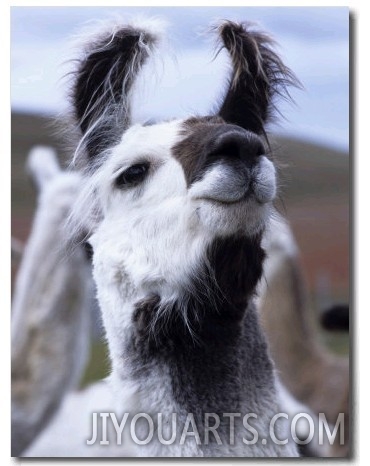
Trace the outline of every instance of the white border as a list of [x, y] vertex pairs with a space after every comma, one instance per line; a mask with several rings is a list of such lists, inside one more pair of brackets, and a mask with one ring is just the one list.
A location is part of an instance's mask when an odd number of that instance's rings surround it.
[[[352, 84], [355, 100], [353, 104], [355, 129], [352, 135], [353, 151], [352, 155], [355, 161], [353, 177], [355, 201], [355, 219], [353, 243], [354, 277], [357, 283], [353, 283], [354, 325], [354, 396], [354, 460], [350, 463], [357, 464], [370, 457], [368, 436], [369, 431], [367, 414], [370, 414], [369, 407], [369, 349], [365, 346], [370, 340], [368, 333], [370, 329], [370, 308], [368, 294], [368, 274], [366, 265], [370, 262], [369, 252], [370, 222], [369, 195], [370, 149], [363, 143], [368, 132], [369, 118], [369, 69], [369, 24], [368, 9], [365, 1], [326, 1], [325, 5], [319, 0], [307, 2], [282, 1], [278, 2], [262, 1], [255, 3], [235, 1], [227, 2], [227, 6], [316, 6], [349, 6], [354, 20], [354, 40], [356, 48], [353, 75], [355, 80]], [[2, 204], [1, 208], [0, 281], [1, 285], [0, 298], [0, 310], [2, 314], [0, 345], [2, 364], [0, 390], [2, 425], [0, 440], [0, 454], [1, 464], [22, 464], [27, 462], [10, 458], [10, 294], [10, 132], [10, 7], [15, 6], [121, 6], [225, 6], [226, 1], [200, 2], [196, 1], [178, 2], [157, 1], [154, 5], [148, 1], [105, 1], [104, 5], [91, 1], [87, 3], [74, 0], [64, 0], [63, 2], [39, 1], [32, 4], [27, 1], [1, 1], [0, 8], [2, 61], [0, 106], [1, 116], [1, 179], [0, 184]], [[52, 464], [52, 461], [32, 461], [32, 464]], [[127, 464], [139, 465], [144, 462], [123, 460]], [[107, 464], [108, 460], [100, 460], [93, 464]], [[224, 466], [234, 464], [229, 460], [221, 462]], [[77, 460], [65, 461], [69, 464], [78, 464]], [[259, 463], [248, 460], [248, 464]], [[195, 460], [191, 463], [201, 464]], [[65, 463], [59, 460], [58, 464]]]

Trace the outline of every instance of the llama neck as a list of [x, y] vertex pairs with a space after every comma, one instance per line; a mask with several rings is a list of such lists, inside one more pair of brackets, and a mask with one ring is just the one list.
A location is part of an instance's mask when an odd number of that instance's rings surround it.
[[[245, 414], [255, 413], [258, 419], [254, 425], [263, 439], [268, 437], [268, 422], [278, 411], [273, 366], [269, 356], [265, 339], [261, 331], [253, 301], [255, 288], [261, 277], [264, 254], [258, 238], [252, 239], [239, 237], [217, 240], [211, 245], [204, 263], [188, 289], [190, 291], [164, 309], [159, 295], [151, 295], [136, 303], [130, 313], [120, 312], [115, 306], [119, 299], [120, 288], [115, 285], [116, 272], [109, 276], [110, 267], [98, 269], [100, 279], [106, 280], [106, 289], [100, 285], [99, 297], [103, 310], [113, 366], [113, 377], [116, 389], [125, 391], [128, 382], [136, 391], [134, 411], [156, 416], [160, 413], [168, 421], [175, 412], [179, 421], [177, 428], [182, 429], [189, 414], [193, 415], [200, 437], [204, 440], [206, 429], [206, 413], [219, 415], [220, 423], [218, 432], [222, 440], [221, 448], [211, 435], [209, 444], [196, 445], [192, 437], [186, 446], [179, 444], [180, 434], [174, 444], [165, 448], [156, 441], [143, 453], [152, 456], [209, 456], [230, 455], [248, 456], [285, 455], [274, 445], [268, 445], [262, 451], [259, 446], [245, 446], [242, 438], [245, 434], [242, 423]], [[235, 436], [239, 448], [229, 447], [230, 434], [229, 421], [223, 413], [236, 413], [239, 417], [235, 422]], [[123, 320], [124, 326], [113, 319], [126, 318], [129, 314], [131, 321]], [[95, 267], [102, 265], [96, 260]]]
[[149, 380], [158, 380], [158, 370], [169, 374], [171, 396], [184, 410], [200, 417], [205, 412], [213, 413], [238, 412], [245, 409], [258, 410], [258, 406], [244, 405], [245, 399], [256, 401], [268, 392], [273, 392], [272, 365], [269, 358], [264, 338], [260, 330], [253, 302], [254, 289], [261, 276], [264, 253], [257, 239], [241, 238], [216, 240], [209, 250], [206, 264], [190, 287], [193, 291], [165, 310], [161, 309], [161, 297], [151, 296], [137, 304], [133, 317], [133, 334], [126, 348], [131, 370], [130, 376], [143, 384], [144, 390], [153, 390]]

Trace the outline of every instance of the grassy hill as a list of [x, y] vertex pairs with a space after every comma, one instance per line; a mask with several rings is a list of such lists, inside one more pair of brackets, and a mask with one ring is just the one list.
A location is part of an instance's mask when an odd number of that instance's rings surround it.
[[335, 299], [349, 301], [349, 272], [350, 262], [349, 253], [350, 231], [350, 157], [346, 154], [320, 146], [302, 141], [283, 138], [276, 141], [277, 148], [277, 157], [280, 167], [281, 187], [280, 191], [281, 201], [277, 203], [278, 209], [289, 219], [301, 250], [303, 264], [309, 281], [312, 294], [316, 294], [319, 288], [331, 287], [327, 291]]

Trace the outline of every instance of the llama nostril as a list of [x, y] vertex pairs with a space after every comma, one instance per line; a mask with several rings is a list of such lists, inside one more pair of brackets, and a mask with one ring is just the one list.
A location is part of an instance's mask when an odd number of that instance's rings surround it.
[[225, 157], [239, 156], [240, 151], [240, 147], [237, 141], [231, 140], [225, 140], [227, 141], [222, 141], [220, 145], [216, 146], [216, 148], [212, 151], [210, 155], [213, 156], [227, 156]]
[[245, 161], [251, 161], [264, 154], [265, 152], [265, 148], [261, 139], [255, 134], [242, 130], [230, 130], [219, 135], [214, 142], [208, 156], [214, 157], [235, 158]]
[[267, 152], [266, 151], [265, 147], [262, 141], [258, 136], [252, 135], [251, 136], [248, 145], [248, 150], [253, 156], [258, 157], [263, 155]]

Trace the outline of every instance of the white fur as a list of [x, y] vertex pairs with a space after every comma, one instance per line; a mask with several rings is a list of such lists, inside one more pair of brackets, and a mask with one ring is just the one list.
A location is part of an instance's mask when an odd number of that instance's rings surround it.
[[39, 189], [42, 189], [60, 170], [57, 159], [57, 156], [54, 150], [49, 147], [45, 146], [37, 146], [32, 148], [28, 156], [27, 161], [27, 169], [33, 178], [37, 185]]
[[280, 271], [281, 263], [287, 258], [296, 258], [298, 255], [298, 248], [290, 228], [285, 219], [275, 211], [267, 225], [267, 228], [263, 237], [263, 246], [268, 253], [267, 259], [264, 265], [264, 278], [259, 283], [257, 297], [258, 307], [260, 304], [261, 300], [265, 295], [269, 283], [271, 283], [273, 277]]
[[273, 163], [264, 156], [261, 156], [258, 161], [256, 165], [252, 170], [252, 182], [254, 186], [254, 192], [256, 197], [259, 202], [264, 203], [271, 202], [275, 198], [276, 194], [276, 171]]
[[[299, 416], [302, 414], [307, 415], [312, 419], [314, 428], [314, 435], [311, 441], [306, 445], [312, 456], [321, 457], [330, 457], [330, 445], [326, 436], [323, 436], [323, 441], [321, 445], [319, 434], [319, 420], [317, 415], [307, 406], [295, 399], [283, 384], [278, 379], [278, 389], [280, 400], [281, 412], [288, 414], [288, 419], [284, 426], [285, 434], [285, 438], [291, 438], [291, 433], [290, 426], [295, 416]], [[304, 418], [300, 421], [296, 424], [296, 435], [302, 440], [306, 440], [310, 435], [309, 425]]]
[[119, 421], [125, 411], [132, 410], [135, 405], [134, 395], [129, 389], [125, 392], [121, 391], [118, 399], [106, 381], [100, 381], [81, 391], [77, 391], [70, 394], [64, 399], [59, 410], [54, 417], [52, 421], [27, 450], [23, 453], [22, 457], [128, 457], [137, 456], [135, 445], [130, 442], [129, 434], [124, 436], [122, 445], [117, 445], [115, 433], [110, 429], [108, 433], [109, 445], [100, 445], [101, 437], [94, 445], [88, 445], [87, 441], [90, 437], [92, 426], [92, 413], [114, 413]]

